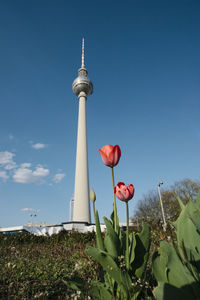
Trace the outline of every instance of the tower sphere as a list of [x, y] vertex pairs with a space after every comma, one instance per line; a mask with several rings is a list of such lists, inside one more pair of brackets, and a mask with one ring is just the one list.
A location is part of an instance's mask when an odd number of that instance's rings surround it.
[[88, 77], [87, 75], [88, 73], [86, 69], [82, 67], [83, 68], [80, 68], [78, 72], [78, 76], [74, 81], [72, 85], [72, 89], [74, 93], [78, 96], [81, 93], [79, 92], [84, 92], [88, 97], [93, 91], [93, 85], [91, 81]]

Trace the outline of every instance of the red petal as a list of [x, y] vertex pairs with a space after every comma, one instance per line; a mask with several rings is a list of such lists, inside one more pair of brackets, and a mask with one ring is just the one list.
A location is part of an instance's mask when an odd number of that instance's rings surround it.
[[125, 186], [124, 182], [118, 182], [117, 186], [120, 188], [121, 186]]
[[103, 149], [98, 149], [100, 153], [103, 163], [107, 166], [111, 166], [110, 163], [110, 162], [107, 156], [104, 152], [104, 151], [101, 150]]
[[125, 201], [125, 198], [123, 194], [120, 190], [118, 190], [116, 196], [117, 194], [117, 196], [121, 201]]
[[111, 145], [104, 145], [102, 149], [101, 149], [105, 154], [108, 158], [111, 152], [112, 152], [114, 147]]
[[121, 150], [119, 146], [117, 145], [115, 145], [113, 149], [113, 164], [115, 167], [118, 163], [121, 156]]
[[132, 196], [133, 197], [135, 190], [133, 185], [132, 184], [128, 186], [128, 188]]

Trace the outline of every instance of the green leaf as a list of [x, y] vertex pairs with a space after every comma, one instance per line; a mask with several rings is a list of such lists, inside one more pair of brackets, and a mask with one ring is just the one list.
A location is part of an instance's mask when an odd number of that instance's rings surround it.
[[166, 241], [162, 241], [160, 245], [160, 248], [158, 252], [158, 256], [153, 258], [153, 272], [157, 281], [162, 282], [168, 283], [178, 288], [180, 288], [184, 286], [184, 291], [188, 298], [193, 295], [194, 296], [193, 290], [192, 287], [195, 282], [194, 278], [187, 268], [182, 262], [178, 256], [174, 248], [171, 243], [167, 243]]
[[121, 254], [121, 250], [119, 237], [118, 236], [114, 230], [114, 229], [111, 222], [105, 217], [104, 216], [104, 221], [106, 225], [107, 229], [106, 235], [104, 241], [105, 246], [107, 250], [110, 254], [116, 258]]
[[104, 272], [104, 280], [106, 288], [110, 291], [112, 295], [115, 295], [116, 287], [116, 283], [114, 279], [110, 277], [108, 273]]
[[132, 264], [132, 262], [133, 262], [135, 258], [135, 254], [136, 240], [134, 232], [130, 233], [129, 236], [130, 241], [129, 254], [130, 264]]
[[90, 296], [91, 296], [95, 299], [110, 300], [112, 299], [112, 295], [109, 291], [105, 286], [104, 284], [98, 281], [92, 281], [91, 284], [91, 288], [90, 286], [89, 292]]
[[133, 296], [131, 296], [131, 300], [136, 300], [139, 295], [141, 292], [141, 290], [137, 291], [135, 291]]
[[112, 220], [112, 224], [114, 227], [114, 212], [113, 210], [110, 216], [111, 222]]
[[[180, 215], [175, 223], [176, 227], [177, 237], [178, 244], [180, 253], [183, 259], [185, 258], [185, 254], [183, 250], [184, 250], [182, 246], [184, 241], [184, 245], [186, 252], [186, 253], [189, 258], [190, 253], [188, 252], [191, 250], [194, 252], [200, 253], [200, 235], [198, 231], [200, 226], [200, 201], [198, 200], [194, 202], [190, 201], [182, 210]], [[190, 249], [189, 251], [187, 250]]]
[[177, 246], [176, 248], [170, 243], [163, 241], [161, 242], [159, 251], [153, 256], [153, 272], [157, 280], [158, 281], [169, 284], [170, 286], [161, 284], [157, 292], [159, 296], [158, 299], [163, 299], [161, 293], [162, 288], [171, 292], [173, 289], [178, 288], [184, 291], [184, 297], [179, 299], [198, 299], [200, 294], [200, 288], [199, 284], [200, 276], [200, 197], [197, 197], [197, 201], [189, 201], [187, 206], [181, 205], [182, 210], [175, 224], [177, 237]]
[[197, 197], [195, 202], [192, 202], [193, 210], [188, 213], [188, 216], [195, 226], [198, 232], [199, 235], [200, 233], [200, 192]]
[[194, 298], [188, 298], [188, 294], [187, 296], [182, 290], [167, 283], [161, 282], [159, 282], [158, 287], [157, 286], [154, 290], [154, 293], [156, 300], [194, 300]]
[[111, 238], [108, 234], [106, 234], [104, 240], [104, 244], [107, 251], [113, 258], [117, 258], [118, 254], [117, 250]]
[[180, 198], [180, 197], [175, 194], [175, 197], [178, 201], [181, 209], [184, 209], [185, 207], [185, 206]]
[[62, 279], [62, 282], [65, 284], [69, 287], [73, 289], [74, 290], [79, 290], [83, 289], [84, 283], [84, 282], [81, 278], [77, 278], [73, 280], [69, 279], [66, 281]]
[[152, 260], [153, 260], [152, 264], [153, 270], [153, 272], [157, 280], [157, 281], [161, 281], [166, 282], [168, 281], [167, 277], [167, 273], [168, 269], [167, 268], [168, 256], [166, 252], [164, 251], [162, 247], [160, 247], [159, 252], [154, 253]]
[[122, 272], [122, 270], [118, 267], [113, 258], [109, 254], [105, 252], [100, 250], [93, 247], [88, 247], [88, 250], [87, 248], [86, 253], [93, 257], [94, 259], [98, 261], [106, 272], [117, 282], [120, 287], [127, 295], [129, 294], [129, 290], [131, 287], [131, 280], [129, 276], [126, 272]]
[[[116, 218], [117, 222], [116, 221], [117, 225], [116, 228], [117, 226], [117, 232], [120, 238], [121, 234], [121, 231], [119, 225], [119, 221], [118, 214]], [[114, 211], [113, 211], [110, 216], [110, 218], [112, 222], [111, 223], [114, 229]]]
[[101, 231], [99, 218], [98, 211], [96, 211], [95, 217], [96, 231], [96, 235], [97, 247], [102, 250], [104, 250], [104, 247], [102, 235]]
[[136, 234], [136, 240], [135, 255], [135, 259], [133, 264], [132, 265], [132, 269], [136, 270], [135, 271], [135, 275], [140, 279], [145, 271], [149, 254], [150, 242], [150, 229], [148, 225], [144, 222], [142, 224], [142, 231], [138, 234]]

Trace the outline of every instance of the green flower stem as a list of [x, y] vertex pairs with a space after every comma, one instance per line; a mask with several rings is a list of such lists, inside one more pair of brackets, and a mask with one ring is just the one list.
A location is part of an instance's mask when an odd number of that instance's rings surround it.
[[114, 172], [113, 167], [111, 167], [112, 173], [112, 178], [113, 194], [113, 202], [114, 218], [114, 227], [116, 234], [117, 232], [117, 213], [116, 200], [114, 190], [115, 185], [114, 182]]
[[94, 223], [95, 221], [95, 214], [96, 216], [95, 211], [95, 202], [93, 202], [93, 209], [94, 219]]
[[128, 271], [129, 269], [129, 213], [128, 200], [126, 203], [126, 210], [127, 222], [126, 237], [126, 264]]

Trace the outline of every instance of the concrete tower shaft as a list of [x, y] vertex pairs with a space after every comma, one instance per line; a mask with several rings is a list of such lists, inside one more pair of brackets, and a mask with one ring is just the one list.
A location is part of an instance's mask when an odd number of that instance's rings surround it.
[[77, 137], [76, 167], [75, 174], [74, 206], [73, 219], [74, 222], [80, 222], [91, 223], [90, 209], [89, 190], [89, 184], [88, 161], [87, 138], [86, 111], [86, 104], [87, 96], [91, 94], [93, 90], [93, 86], [91, 81], [87, 76], [88, 73], [84, 66], [84, 40], [83, 38], [82, 51], [82, 65], [78, 72], [78, 77], [74, 81], [72, 87], [74, 93], [78, 96], [79, 102], [78, 126]]

